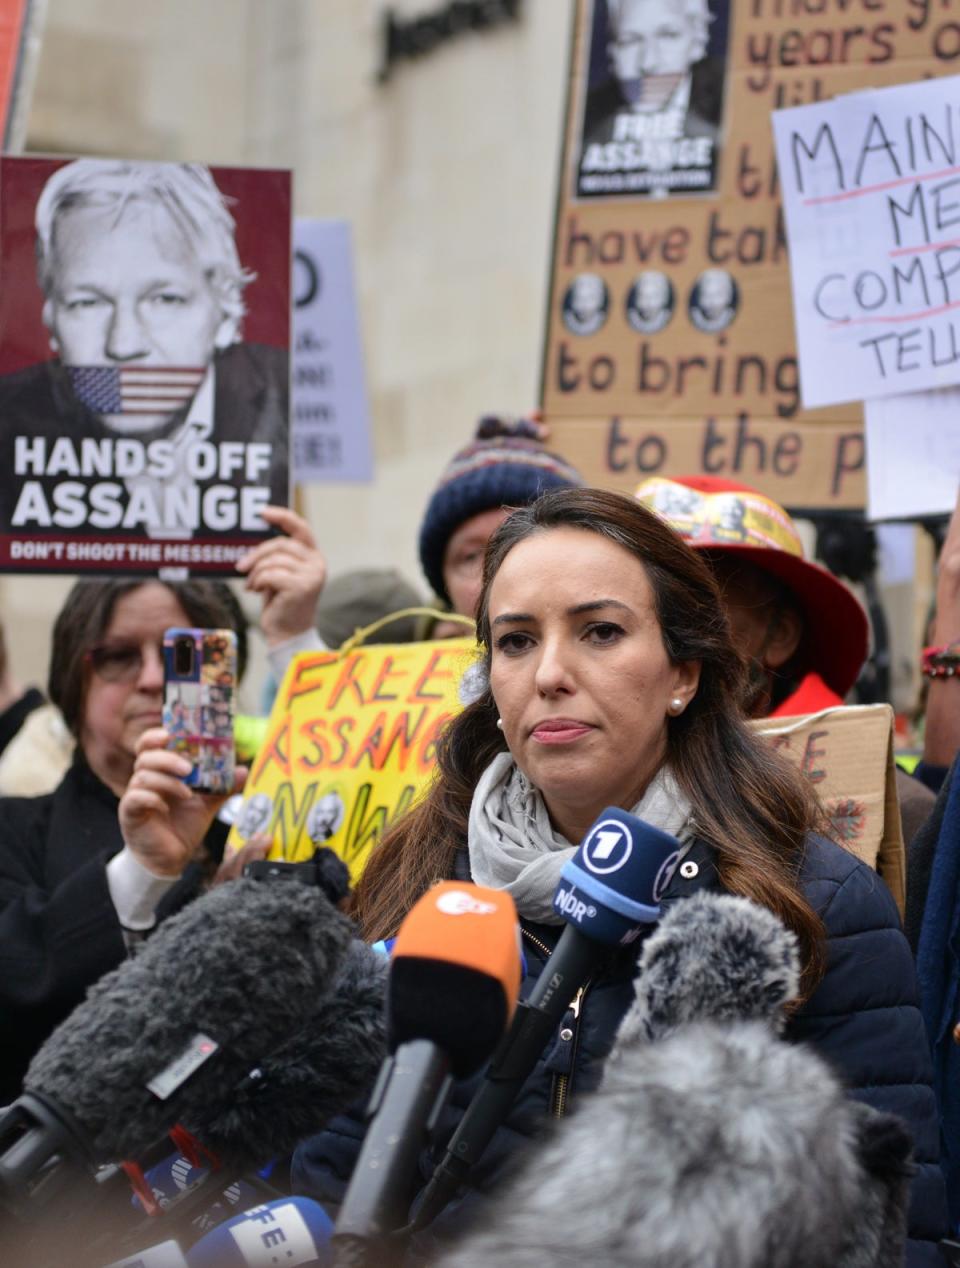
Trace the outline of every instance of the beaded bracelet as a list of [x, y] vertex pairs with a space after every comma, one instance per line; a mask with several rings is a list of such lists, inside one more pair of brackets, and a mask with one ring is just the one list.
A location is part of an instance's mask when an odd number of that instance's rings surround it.
[[953, 677], [960, 674], [960, 638], [946, 645], [928, 647], [923, 649], [921, 661], [921, 673], [926, 677], [932, 679]]

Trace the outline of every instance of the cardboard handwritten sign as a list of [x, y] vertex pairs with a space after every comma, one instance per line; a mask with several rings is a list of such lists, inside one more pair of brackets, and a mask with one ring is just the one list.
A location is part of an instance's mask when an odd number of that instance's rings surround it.
[[886, 704], [863, 706], [842, 706], [799, 717], [758, 720], [751, 724], [800, 770], [813, 786], [828, 815], [829, 836], [881, 874], [903, 914], [905, 895], [905, 857], [893, 761], [893, 710]]
[[849, 94], [828, 102], [775, 112], [773, 119], [787, 224], [803, 403], [808, 408], [960, 383], [960, 187], [960, 108], [957, 104], [960, 76]]
[[434, 766], [436, 739], [446, 723], [461, 707], [458, 690], [463, 671], [473, 662], [477, 646], [471, 637], [431, 642], [360, 646], [346, 652], [305, 653], [293, 659], [279, 690], [263, 745], [245, 788], [244, 801], [232, 827], [228, 845], [239, 848], [255, 832], [269, 832], [274, 840], [270, 857], [295, 862], [310, 858], [318, 845], [330, 846], [347, 864], [355, 882], [369, 854], [395, 820], [409, 808], [428, 782]]
[[[647, 476], [705, 473], [747, 482], [791, 509], [861, 507], [865, 494], [862, 407], [833, 404], [813, 411], [801, 400], [789, 274], [788, 247], [770, 113], [859, 91], [956, 73], [960, 39], [957, 11], [929, 0], [808, 0], [707, 0], [703, 9], [655, 0], [616, 5], [608, 0], [577, 0], [541, 380], [541, 403], [554, 447], [578, 465], [590, 482], [629, 493]], [[673, 33], [669, 66], [666, 46], [648, 26], [659, 17]], [[641, 55], [656, 59], [645, 84]], [[674, 11], [685, 14], [683, 23], [670, 24]], [[960, 269], [950, 285], [960, 287]]]

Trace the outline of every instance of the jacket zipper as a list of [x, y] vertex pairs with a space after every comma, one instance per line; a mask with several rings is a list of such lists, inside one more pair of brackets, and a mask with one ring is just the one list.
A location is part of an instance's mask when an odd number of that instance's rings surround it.
[[[552, 1117], [561, 1118], [565, 1115], [569, 1096], [570, 1075], [562, 1074], [554, 1074], [552, 1082], [550, 1100], [550, 1112]], [[571, 1041], [571, 1070], [575, 1062], [579, 1043], [580, 1019], [584, 997], [591, 984], [588, 980], [577, 992], [569, 1007], [574, 1019], [574, 1033]], [[521, 927], [522, 934], [548, 959], [551, 953], [550, 947]]]
[[[571, 1075], [559, 1074], [554, 1079], [552, 1094], [551, 1115], [556, 1118], [561, 1118], [565, 1115], [570, 1092]], [[573, 1036], [571, 1040], [570, 1070], [574, 1070], [578, 1050], [580, 1030], [580, 1019], [584, 997], [590, 985], [589, 981], [579, 989], [569, 1007], [574, 1019]]]

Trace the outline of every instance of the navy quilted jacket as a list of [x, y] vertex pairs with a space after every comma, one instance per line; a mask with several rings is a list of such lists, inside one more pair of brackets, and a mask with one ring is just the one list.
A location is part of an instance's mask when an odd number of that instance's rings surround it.
[[[832, 1064], [853, 1095], [875, 1107], [899, 1115], [912, 1131], [918, 1168], [912, 1195], [907, 1268], [943, 1265], [935, 1243], [947, 1228], [943, 1180], [938, 1166], [938, 1129], [929, 1052], [916, 996], [913, 962], [892, 897], [880, 878], [851, 854], [824, 838], [810, 837], [800, 876], [805, 896], [823, 920], [828, 936], [826, 974], [814, 995], [792, 1020], [786, 1037], [809, 1043]], [[545, 1116], [564, 1112], [576, 1096], [597, 1086], [621, 1019], [634, 998], [633, 984], [638, 946], [617, 951], [568, 1012], [516, 1102], [506, 1125], [498, 1131], [472, 1175], [470, 1191], [448, 1206], [421, 1237], [410, 1258], [417, 1260], [456, 1237], [475, 1218], [483, 1218], [483, 1194], [502, 1176], [509, 1160], [536, 1148], [536, 1133]], [[332, 1210], [341, 1199], [362, 1140], [363, 1127], [359, 1117], [343, 1115], [298, 1148], [293, 1164], [293, 1191], [312, 1195]], [[703, 888], [720, 888], [709, 847], [696, 842], [684, 861], [696, 864], [695, 876], [674, 877], [663, 903], [676, 902]], [[528, 970], [522, 993], [529, 994], [559, 933], [557, 928], [524, 924], [524, 945]], [[439, 1137], [445, 1142], [472, 1096], [477, 1080], [456, 1084]], [[429, 1177], [435, 1157], [426, 1150], [420, 1162], [423, 1183]], [[466, 851], [460, 851], [457, 869], [460, 879], [468, 879]]]

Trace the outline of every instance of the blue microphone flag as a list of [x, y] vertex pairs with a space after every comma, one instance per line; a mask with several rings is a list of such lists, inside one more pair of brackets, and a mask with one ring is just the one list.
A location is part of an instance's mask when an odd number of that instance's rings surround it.
[[681, 846], [673, 836], [616, 807], [609, 807], [603, 811], [587, 833], [575, 855], [565, 864], [554, 898], [554, 910], [565, 920], [593, 940], [610, 945], [624, 945], [634, 940], [643, 926], [655, 923], [660, 915], [660, 900], [680, 858]]

